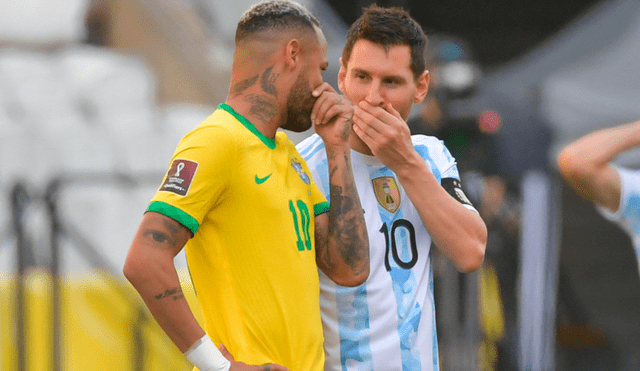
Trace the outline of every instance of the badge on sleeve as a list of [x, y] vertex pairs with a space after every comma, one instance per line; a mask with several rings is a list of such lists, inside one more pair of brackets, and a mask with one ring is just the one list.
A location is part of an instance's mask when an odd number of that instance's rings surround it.
[[172, 164], [165, 178], [165, 180], [160, 188], [160, 191], [165, 191], [174, 193], [184, 197], [187, 194], [198, 167], [198, 163], [190, 160], [180, 159], [175, 159]]
[[395, 178], [387, 176], [372, 179], [374, 191], [376, 198], [380, 205], [388, 211], [393, 213], [400, 207], [400, 193]]
[[454, 178], [442, 178], [441, 183], [442, 187], [454, 198], [460, 202], [460, 203], [472, 206], [471, 202], [465, 194], [462, 189], [460, 181]]

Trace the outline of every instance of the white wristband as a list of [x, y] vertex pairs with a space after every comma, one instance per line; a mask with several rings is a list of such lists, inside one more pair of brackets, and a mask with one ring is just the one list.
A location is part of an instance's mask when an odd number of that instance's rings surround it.
[[228, 371], [231, 366], [230, 362], [226, 359], [213, 343], [209, 336], [205, 334], [202, 338], [195, 342], [188, 351], [184, 353], [191, 363], [201, 371]]

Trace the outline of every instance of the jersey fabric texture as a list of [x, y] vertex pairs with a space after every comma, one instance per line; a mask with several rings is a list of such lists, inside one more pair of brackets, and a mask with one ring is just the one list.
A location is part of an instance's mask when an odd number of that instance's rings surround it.
[[279, 131], [274, 139], [266, 138], [247, 120], [227, 105], [221, 104], [216, 111], [182, 139], [176, 150], [163, 184], [152, 200], [148, 210], [161, 213], [180, 222], [195, 234], [186, 245], [187, 262], [197, 296], [202, 308], [205, 330], [217, 345], [223, 343], [236, 360], [251, 364], [279, 363], [292, 370], [322, 370], [324, 363], [323, 338], [319, 307], [319, 279], [315, 262], [314, 215], [328, 211], [328, 202], [316, 186], [305, 163], [285, 133]]
[[[371, 274], [364, 284], [353, 288], [338, 286], [320, 271], [321, 296], [320, 300], [325, 340], [326, 370], [374, 370], [378, 371], [399, 370], [439, 370], [438, 348], [435, 321], [434, 290], [430, 251], [431, 240], [417, 212], [394, 174], [376, 158], [351, 150], [352, 164], [357, 188], [364, 211], [370, 246]], [[414, 147], [439, 181], [445, 178], [459, 178], [456, 162], [442, 142], [433, 137], [418, 135], [412, 137]], [[326, 154], [321, 138], [315, 134], [296, 146], [307, 162], [317, 185], [326, 196], [330, 192]]]
[[638, 262], [639, 274], [640, 272], [640, 170], [635, 170], [616, 167], [621, 179], [621, 196], [619, 209], [614, 213], [598, 205], [597, 208], [601, 214], [611, 221], [615, 223], [625, 231], [631, 238]]

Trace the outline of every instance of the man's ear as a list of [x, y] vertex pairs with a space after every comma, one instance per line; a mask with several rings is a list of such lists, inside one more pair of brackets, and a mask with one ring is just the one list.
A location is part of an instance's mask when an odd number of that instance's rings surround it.
[[427, 94], [430, 78], [429, 70], [425, 70], [421, 75], [416, 82], [416, 94], [414, 98], [414, 103], [419, 103], [423, 101]]
[[295, 39], [291, 39], [286, 45], [285, 50], [285, 62], [286, 66], [290, 69], [294, 70], [299, 62], [300, 64], [301, 52], [301, 46], [299, 40]]
[[340, 68], [338, 74], [338, 86], [340, 91], [344, 94], [345, 94], [345, 87], [344, 89], [345, 80], [347, 72], [347, 68], [341, 56], [340, 61]]

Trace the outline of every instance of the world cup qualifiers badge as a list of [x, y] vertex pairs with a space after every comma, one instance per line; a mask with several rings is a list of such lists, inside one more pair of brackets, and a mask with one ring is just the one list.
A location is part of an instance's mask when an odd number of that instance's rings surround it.
[[187, 194], [195, 174], [198, 167], [198, 163], [193, 161], [182, 159], [175, 159], [173, 162], [165, 178], [164, 182], [160, 188], [160, 190], [174, 193], [183, 196]]
[[298, 174], [305, 184], [309, 185], [310, 183], [310, 177], [303, 171], [301, 163], [295, 160], [295, 158], [291, 158], [291, 165], [293, 168]]

